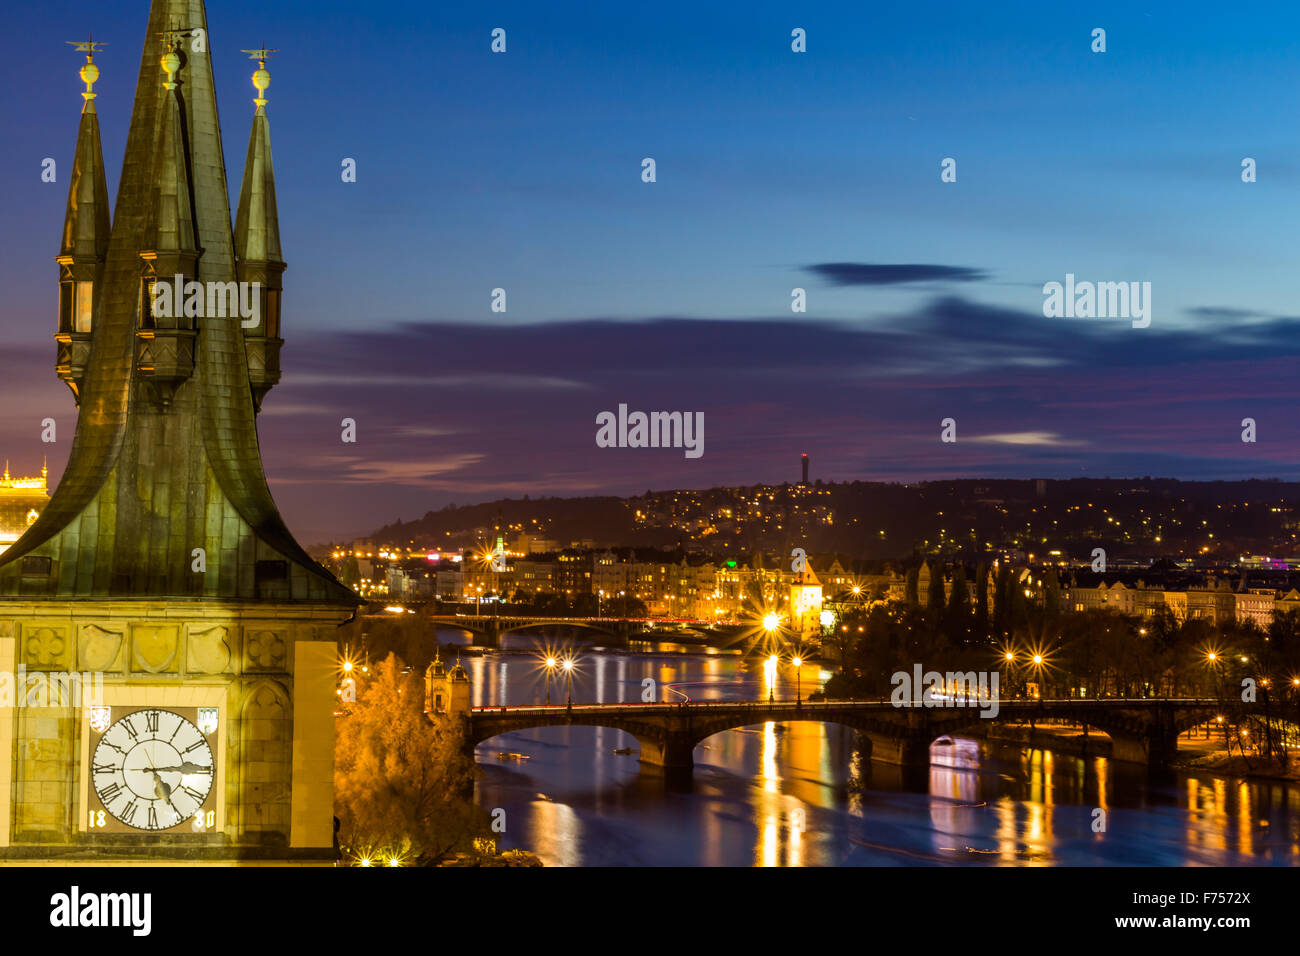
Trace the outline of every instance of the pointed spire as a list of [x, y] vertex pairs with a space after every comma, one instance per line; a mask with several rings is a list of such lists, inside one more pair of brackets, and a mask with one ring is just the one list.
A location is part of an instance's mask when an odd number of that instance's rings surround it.
[[[59, 600], [135, 595], [232, 600], [319, 602], [351, 608], [358, 599], [308, 556], [286, 528], [271, 496], [261, 462], [247, 340], [240, 316], [225, 312], [165, 316], [149, 310], [148, 292], [176, 274], [222, 287], [245, 278], [236, 258], [204, 0], [151, 0], [107, 251], [95, 277], [78, 256], [61, 263], [58, 375], [74, 385], [81, 411], [59, 485], [36, 522], [17, 543], [0, 555], [0, 599], [12, 595]], [[220, 547], [210, 552], [207, 576], [191, 573], [189, 554], [211, 528], [219, 528]], [[22, 575], [23, 557], [48, 557], [60, 572], [39, 583]], [[278, 351], [258, 374], [267, 384], [279, 378]], [[278, 284], [274, 303], [264, 284], [263, 314], [278, 314]], [[80, 534], [91, 515], [98, 534]], [[262, 340], [268, 357], [279, 339]]]
[[186, 139], [187, 133], [178, 92], [177, 75], [181, 67], [181, 60], [177, 50], [177, 34], [164, 34], [166, 51], [159, 61], [165, 76], [163, 85], [166, 92], [155, 147], [155, 186], [148, 238], [152, 251], [181, 252], [190, 253], [198, 251], [191, 198], [191, 183]]
[[99, 70], [93, 61], [94, 51], [104, 45], [90, 40], [85, 42], [69, 41], [78, 51], [86, 52], [86, 62], [79, 71], [87, 90], [81, 94], [84, 102], [68, 196], [60, 255], [86, 257], [101, 261], [106, 254], [110, 233], [109, 199], [104, 170], [100, 130], [94, 102], [93, 86], [99, 76]]
[[267, 58], [277, 51], [264, 48], [243, 51], [259, 62], [259, 66], [252, 76], [252, 81], [259, 94], [255, 99], [256, 109], [251, 131], [235, 225], [235, 243], [237, 255], [241, 261], [260, 263], [282, 263], [282, 258], [275, 187], [265, 93], [272, 81], [265, 65]]

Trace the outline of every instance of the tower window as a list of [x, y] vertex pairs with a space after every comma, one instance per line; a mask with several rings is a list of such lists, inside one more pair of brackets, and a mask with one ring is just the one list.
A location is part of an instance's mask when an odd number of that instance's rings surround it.
[[71, 332], [73, 328], [73, 291], [75, 283], [68, 281], [60, 282], [59, 309], [59, 323], [58, 327], [60, 332]]
[[266, 299], [266, 317], [265, 333], [268, 338], [278, 338], [280, 334], [280, 290], [267, 290]]
[[258, 560], [255, 566], [255, 578], [258, 583], [277, 581], [287, 581], [289, 577], [287, 560]]
[[87, 281], [80, 281], [75, 283], [76, 292], [75, 315], [75, 325], [73, 330], [78, 333], [90, 333], [92, 329], [93, 301], [93, 282]]
[[52, 569], [52, 558], [43, 556], [26, 556], [22, 559], [21, 574], [23, 578], [42, 577], [48, 577]]
[[143, 329], [155, 329], [156, 325], [153, 309], [153, 296], [155, 279], [151, 277], [144, 277], [141, 283], [140, 312], [139, 326]]

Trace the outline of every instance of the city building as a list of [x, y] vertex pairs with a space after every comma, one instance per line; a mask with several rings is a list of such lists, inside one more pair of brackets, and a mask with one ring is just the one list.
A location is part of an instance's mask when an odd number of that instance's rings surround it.
[[[267, 51], [256, 51], [255, 108], [236, 217], [232, 223], [212, 60], [235, 46], [234, 38], [209, 36], [203, 0], [152, 0], [111, 229], [96, 99], [95, 43], [81, 44], [85, 88], [60, 246], [56, 372], [80, 408], [67, 469], [40, 516], [0, 558], [0, 669], [31, 674], [102, 674], [103, 697], [0, 710], [0, 859], [160, 863], [333, 863], [333, 756], [338, 626], [354, 615], [359, 599], [305, 553], [285, 525], [268, 490], [255, 422], [262, 398], [279, 379], [281, 255], [267, 112]], [[162, 287], [175, 281], [204, 299], [198, 277], [224, 290], [246, 283], [259, 305], [255, 327], [223, 308], [165, 309]], [[152, 730], [146, 753], [126, 762], [142, 735]]]
[[805, 636], [820, 633], [821, 626], [820, 617], [823, 604], [822, 586], [812, 568], [811, 561], [805, 559], [802, 571], [798, 573], [789, 590], [789, 604], [790, 626], [792, 630]]
[[37, 519], [49, 500], [47, 488], [48, 468], [43, 466], [40, 477], [11, 477], [8, 462], [6, 462], [3, 475], [0, 479], [0, 555], [16, 542]]

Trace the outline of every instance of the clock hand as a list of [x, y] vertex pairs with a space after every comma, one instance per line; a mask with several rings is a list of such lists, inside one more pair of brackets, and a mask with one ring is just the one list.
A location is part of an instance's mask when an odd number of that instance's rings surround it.
[[161, 778], [160, 772], [151, 768], [149, 772], [153, 775], [155, 783], [155, 793], [157, 797], [163, 800], [176, 816], [178, 823], [183, 817], [179, 811], [171, 801], [172, 788]]
[[210, 766], [199, 765], [186, 760], [182, 765], [156, 768], [160, 772], [179, 772], [183, 774], [190, 774], [200, 772], [211, 773], [214, 768]]

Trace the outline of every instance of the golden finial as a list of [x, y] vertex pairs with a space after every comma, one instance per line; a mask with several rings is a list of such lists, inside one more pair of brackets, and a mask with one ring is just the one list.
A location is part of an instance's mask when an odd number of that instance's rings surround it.
[[271, 81], [270, 75], [266, 68], [266, 60], [279, 51], [275, 49], [269, 49], [264, 47], [251, 50], [240, 50], [250, 56], [250, 59], [258, 60], [259, 66], [252, 76], [252, 82], [258, 92], [258, 96], [253, 100], [260, 109], [266, 105], [265, 91], [269, 88]]
[[82, 66], [79, 74], [81, 79], [86, 86], [86, 90], [81, 94], [87, 103], [97, 97], [92, 88], [100, 75], [98, 67], [93, 62], [93, 54], [103, 48], [107, 44], [93, 41], [93, 34], [90, 34], [87, 41], [64, 41], [73, 46], [77, 51], [86, 53], [86, 64]]
[[48, 460], [47, 456], [43, 458], [42, 478], [48, 478]]
[[160, 65], [166, 76], [163, 85], [166, 90], [175, 90], [178, 84], [174, 80], [181, 66], [180, 56], [177, 51], [180, 45], [180, 39], [190, 37], [194, 31], [188, 29], [173, 29], [159, 34], [163, 41], [166, 51], [160, 59]]
[[5, 461], [4, 480], [7, 481], [10, 479], [9, 468], [9, 464], [8, 460]]

